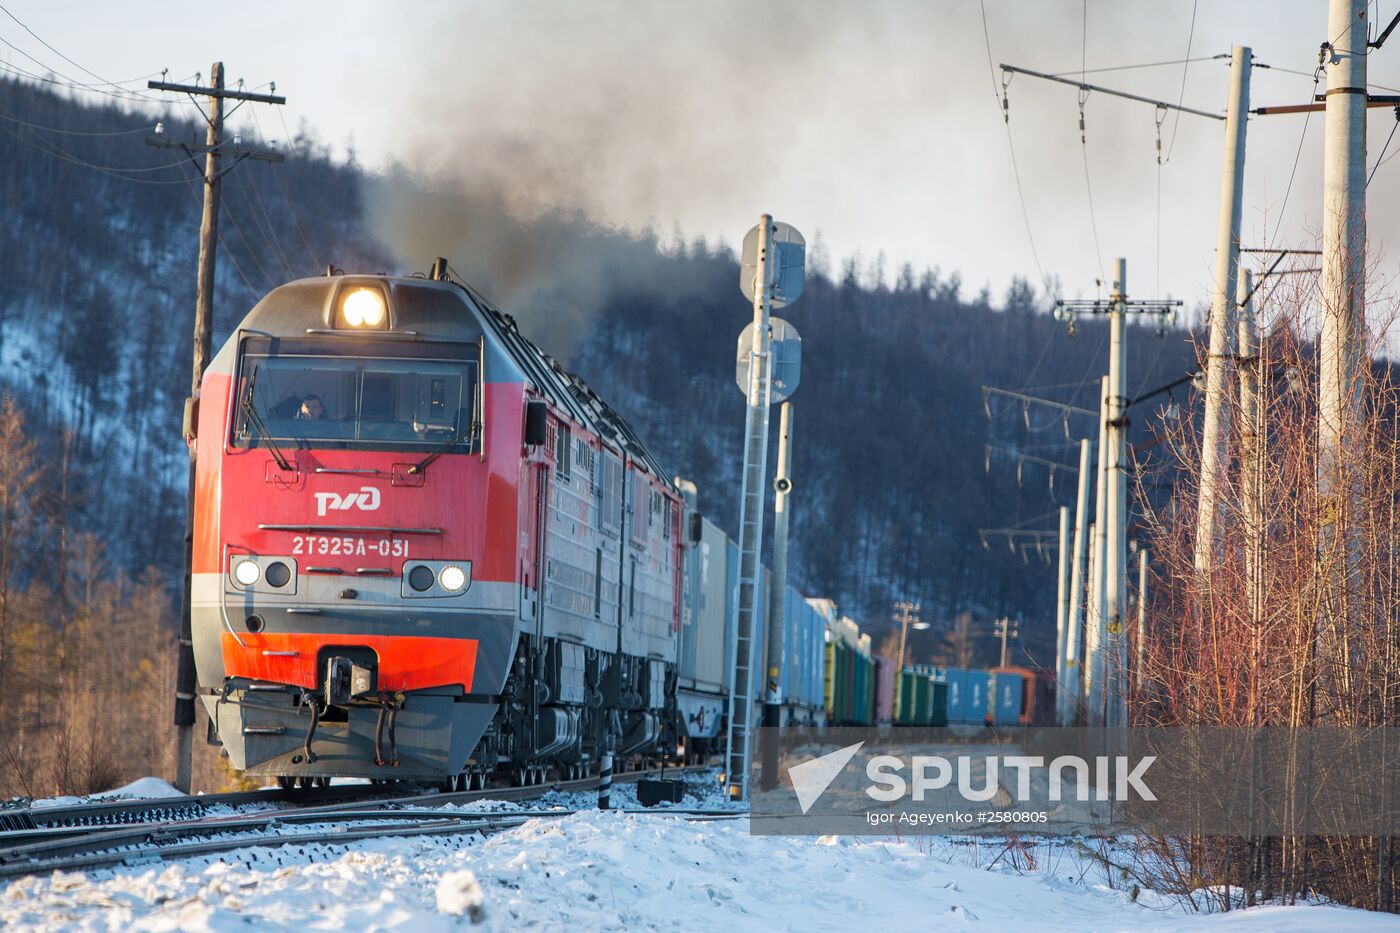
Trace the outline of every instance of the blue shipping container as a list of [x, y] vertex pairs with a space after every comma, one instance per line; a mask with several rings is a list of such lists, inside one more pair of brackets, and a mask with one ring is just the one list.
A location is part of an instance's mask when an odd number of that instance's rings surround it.
[[993, 673], [987, 677], [988, 687], [993, 699], [994, 722], [999, 725], [1009, 725], [1019, 723], [1023, 692], [1023, 679], [1021, 675], [1009, 673]]

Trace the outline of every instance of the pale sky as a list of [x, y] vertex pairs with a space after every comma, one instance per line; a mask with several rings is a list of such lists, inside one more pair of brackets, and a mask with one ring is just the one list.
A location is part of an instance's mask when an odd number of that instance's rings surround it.
[[[0, 0], [10, 12], [61, 53], [105, 79], [118, 81], [169, 68], [172, 79], [205, 72], [216, 57], [252, 87], [275, 79], [292, 129], [304, 120], [339, 150], [352, 137], [361, 163], [373, 169], [395, 162], [466, 185], [494, 185], [519, 211], [578, 206], [611, 223], [738, 241], [763, 210], [822, 240], [832, 256], [886, 254], [890, 276], [901, 261], [959, 271], [969, 292], [989, 283], [998, 299], [1013, 275], [1036, 275], [976, 2], [785, 0], [688, 4], [655, 0], [414, 2], [260, 2], [193, 7], [143, 0], [120, 3]], [[1118, 254], [1128, 257], [1131, 295], [1206, 300], [1213, 270], [1224, 124], [1187, 115], [1164, 122], [1159, 215], [1153, 107], [1091, 94], [1086, 106], [1087, 151], [1081, 151], [1076, 90], [1019, 76], [1010, 86], [1010, 126], [1040, 266], [1070, 296], [1095, 294], [1094, 281]], [[1093, 0], [1082, 2], [986, 0], [991, 59], [1054, 72], [1180, 60], [1207, 57], [1246, 43], [1271, 70], [1253, 70], [1253, 105], [1305, 103], [1325, 30], [1327, 0], [1199, 2], [1193, 32], [1191, 1]], [[1314, 114], [1303, 137], [1304, 116], [1256, 117], [1249, 124], [1244, 243], [1313, 246], [1320, 219], [1322, 115]], [[1393, 278], [1400, 218], [1387, 208], [1400, 196], [1400, 159], [1380, 168], [1369, 191], [1371, 242], [1382, 257], [1381, 278]], [[1173, 102], [1182, 92], [1183, 66], [1172, 65], [1088, 74], [1086, 80]], [[1229, 69], [1223, 61], [1199, 61], [1185, 72], [1184, 102], [1201, 110], [1223, 111]], [[93, 81], [0, 13], [0, 38], [68, 76]], [[1400, 89], [1400, 35], [1370, 58], [1370, 83]], [[1390, 109], [1370, 110], [1368, 163], [1373, 165], [1396, 121]], [[259, 123], [269, 137], [283, 136], [277, 116], [261, 105]], [[12, 48], [0, 45], [0, 62], [42, 71]], [[1084, 175], [1087, 154], [1100, 250], [1096, 249]], [[1371, 14], [1377, 30], [1397, 12], [1390, 2]], [[1303, 146], [1285, 210], [1283, 203], [1301, 137]]]

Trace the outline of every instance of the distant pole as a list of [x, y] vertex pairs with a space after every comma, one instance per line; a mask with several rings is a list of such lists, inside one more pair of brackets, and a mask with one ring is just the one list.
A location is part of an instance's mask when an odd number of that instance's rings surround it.
[[906, 653], [907, 633], [911, 625], [917, 630], [929, 628], [928, 623], [922, 622], [920, 618], [921, 604], [908, 601], [895, 601], [893, 620], [901, 624], [901, 629], [898, 665], [899, 672], [904, 669], [906, 662]]
[[1126, 260], [1119, 257], [1116, 261], [1110, 320], [1110, 357], [1106, 428], [1108, 446], [1106, 516], [1106, 560], [1104, 564], [1104, 594], [1107, 661], [1105, 671], [1106, 704], [1105, 711], [1106, 725], [1120, 726], [1126, 718], [1126, 628], [1125, 619], [1127, 559], [1127, 447], [1125, 325], [1127, 293], [1126, 284]]
[[226, 152], [236, 157], [234, 165], [248, 157], [270, 162], [283, 162], [281, 154], [222, 146], [223, 106], [224, 99], [282, 104], [286, 98], [225, 89], [223, 62], [216, 62], [211, 66], [209, 87], [203, 87], [148, 81], [148, 88], [208, 97], [206, 144], [202, 148], [157, 137], [146, 140], [149, 145], [183, 150], [191, 159], [199, 151], [204, 155], [203, 208], [199, 240], [191, 392], [186, 408], [185, 425], [189, 457], [180, 630], [175, 704], [173, 722], [177, 729], [175, 787], [189, 793], [192, 780], [193, 736], [196, 714], [197, 679], [192, 644], [191, 600], [196, 474], [195, 418], [203, 376], [212, 353], [212, 322], [218, 237], [218, 221], [221, 185], [220, 156]]
[[730, 798], [747, 801], [752, 705], [752, 679], [761, 624], [758, 590], [762, 574], [761, 551], [769, 421], [771, 361], [770, 324], [773, 266], [772, 260], [774, 224], [771, 216], [763, 213], [759, 222], [759, 239], [753, 305], [753, 325], [747, 405], [739, 536], [740, 560], [737, 595], [735, 683], [731, 686], [726, 772]]
[[1361, 404], [1360, 374], [1364, 341], [1366, 230], [1365, 205], [1366, 170], [1367, 42], [1367, 0], [1329, 0], [1327, 74], [1324, 141], [1322, 242], [1321, 329], [1319, 345], [1318, 485], [1324, 519], [1320, 549], [1328, 584], [1335, 586], [1347, 577], [1345, 548], [1347, 500], [1344, 468]]
[[1008, 638], [1019, 638], [1019, 623], [1007, 617], [1003, 617], [995, 621], [995, 634], [1000, 637], [1001, 646], [1000, 667], [1007, 667], [1009, 661]]
[[774, 539], [767, 630], [767, 689], [765, 695], [762, 726], [770, 730], [762, 744], [762, 763], [761, 786], [768, 791], [778, 786], [778, 746], [776, 730], [781, 727], [782, 685], [782, 670], [784, 658], [784, 624], [788, 553], [789, 521], [788, 499], [791, 489], [790, 467], [791, 455], [792, 404], [784, 401], [780, 410], [780, 427], [774, 490]]
[[1057, 691], [1059, 716], [1058, 720], [1061, 725], [1071, 725], [1082, 702], [1083, 630], [1085, 571], [1084, 565], [1088, 531], [1088, 503], [1090, 484], [1091, 454], [1093, 442], [1086, 438], [1080, 440], [1080, 454], [1068, 616], [1065, 674]]
[[[1239, 257], [1246, 136], [1252, 57], [1251, 49], [1237, 45], [1232, 51], [1231, 76], [1227, 107], [1214, 284], [1206, 372], [1206, 392], [1202, 436], [1194, 565], [1199, 574], [1210, 572], [1214, 557], [1218, 492], [1227, 459], [1225, 453], [1227, 412], [1223, 404], [1228, 391], [1232, 318], [1236, 299], [1236, 273]], [[1364, 109], [1364, 80], [1361, 101]]]
[[1085, 688], [1089, 725], [1102, 725], [1104, 714], [1104, 684], [1105, 674], [1104, 655], [1106, 636], [1105, 582], [1107, 559], [1107, 497], [1110, 451], [1107, 433], [1109, 380], [1107, 376], [1101, 379], [1099, 433], [1095, 503], [1096, 519], [1094, 525], [1089, 594], [1089, 614], [1086, 629], [1086, 654], [1087, 664]]
[[1067, 680], [1068, 633], [1070, 542], [1070, 513], [1068, 507], [1062, 506], [1059, 511], [1059, 546], [1058, 557], [1056, 617], [1057, 621], [1056, 672], [1057, 691], [1064, 691], [1059, 685]]

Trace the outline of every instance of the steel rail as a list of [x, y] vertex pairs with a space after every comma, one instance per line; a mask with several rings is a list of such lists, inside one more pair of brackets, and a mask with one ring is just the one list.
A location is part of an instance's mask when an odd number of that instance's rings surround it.
[[[116, 839], [126, 829], [148, 830], [183, 825], [220, 826], [250, 816], [287, 816], [291, 814], [333, 815], [354, 807], [374, 809], [412, 805], [460, 804], [488, 800], [515, 802], [530, 800], [552, 792], [570, 793], [583, 792], [597, 788], [597, 776], [563, 782], [451, 792], [422, 792], [420, 787], [393, 788], [382, 785], [349, 785], [301, 789], [269, 789], [150, 800], [99, 802], [70, 806], [8, 811], [9, 815], [29, 818], [28, 825], [13, 819], [11, 829], [0, 833], [0, 861], [6, 852], [20, 845], [42, 841], [111, 834]], [[681, 768], [647, 769], [617, 774], [614, 782], [627, 783], [668, 774], [693, 774], [711, 769], [709, 765]], [[266, 814], [205, 815], [210, 806], [243, 806], [261, 803], [290, 804]]]
[[[120, 866], [130, 866], [244, 849], [316, 844], [338, 845], [363, 839], [424, 835], [455, 835], [504, 831], [534, 819], [563, 817], [586, 811], [578, 808], [461, 814], [432, 809], [345, 811], [337, 814], [275, 813], [226, 821], [219, 824], [203, 822], [154, 827], [133, 827], [123, 831], [89, 835], [85, 839], [64, 843], [46, 843], [0, 852], [0, 879], [62, 870], [81, 870]], [[703, 821], [745, 818], [747, 811], [666, 807], [653, 809], [625, 808], [609, 812], [665, 816]], [[330, 828], [311, 832], [248, 834], [290, 823], [328, 824]], [[207, 837], [231, 833], [239, 835], [214, 840]], [[382, 825], [353, 826], [349, 823], [374, 823]]]

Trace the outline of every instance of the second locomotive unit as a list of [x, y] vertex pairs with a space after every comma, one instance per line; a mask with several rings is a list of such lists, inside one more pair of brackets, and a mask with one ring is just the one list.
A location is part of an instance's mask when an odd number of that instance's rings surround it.
[[629, 425], [582, 383], [524, 338], [511, 319], [448, 277], [441, 259], [428, 278], [339, 274], [293, 282], [271, 291], [242, 321], [206, 371], [197, 408], [192, 627], [200, 698], [235, 768], [290, 784], [346, 776], [482, 786], [493, 773], [520, 784], [581, 775], [605, 752], [651, 758], [676, 745], [675, 679], [681, 604], [681, 498], [671, 480]]

